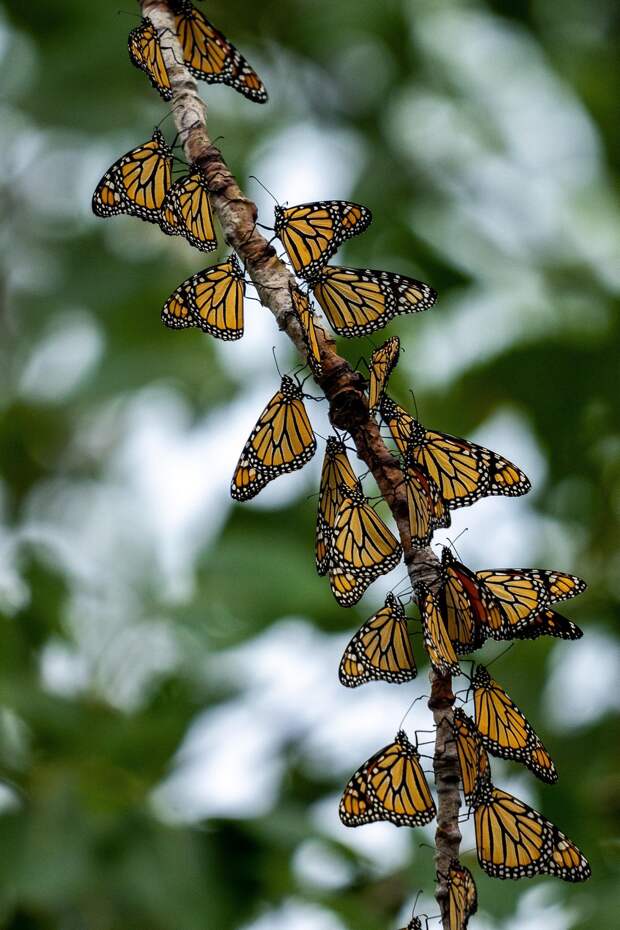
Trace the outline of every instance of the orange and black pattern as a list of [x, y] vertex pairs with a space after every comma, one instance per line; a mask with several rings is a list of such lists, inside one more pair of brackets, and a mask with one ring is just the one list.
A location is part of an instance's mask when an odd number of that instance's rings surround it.
[[205, 174], [194, 164], [189, 174], [175, 181], [167, 193], [162, 206], [160, 226], [167, 235], [181, 235], [194, 247], [202, 251], [209, 252], [215, 250], [217, 245]]
[[291, 296], [293, 307], [301, 328], [305, 344], [308, 363], [314, 374], [319, 378], [322, 374], [321, 356], [314, 314], [306, 295], [296, 287], [291, 286]]
[[446, 630], [445, 623], [435, 596], [426, 585], [420, 583], [417, 587], [418, 600], [422, 623], [424, 645], [429, 657], [432, 666], [438, 674], [455, 676], [461, 673], [457, 657]]
[[358, 482], [355, 487], [341, 486], [342, 499], [333, 525], [328, 556], [330, 581], [333, 594], [342, 606], [353, 606], [362, 595], [367, 586], [378, 577], [391, 571], [400, 561], [402, 554], [401, 546], [383, 521], [368, 503]]
[[549, 608], [553, 603], [574, 597], [586, 590], [586, 583], [578, 577], [558, 571], [534, 569], [489, 569], [475, 572], [475, 577], [480, 588], [486, 611], [483, 626], [487, 635], [496, 639], [511, 639], [526, 630], [535, 618]]
[[320, 269], [309, 282], [314, 295], [335, 332], [346, 337], [355, 337], [369, 334], [382, 328], [397, 315], [423, 311], [431, 307], [436, 299], [436, 292], [427, 285], [414, 279], [386, 271], [327, 266]]
[[107, 171], [97, 186], [93, 195], [92, 208], [96, 215], [105, 218], [125, 213], [152, 223], [160, 224], [162, 206], [171, 185], [173, 154], [159, 129], [155, 129], [151, 140], [133, 149], [115, 162]]
[[512, 795], [494, 786], [487, 780], [481, 784], [474, 800], [474, 817], [478, 859], [483, 870], [493, 877], [513, 880], [540, 874], [549, 874], [570, 882], [582, 882], [591, 876], [590, 866], [576, 845], [538, 812]]
[[242, 452], [231, 482], [231, 495], [235, 500], [244, 501], [253, 498], [270, 482], [282, 474], [299, 469], [312, 458], [316, 450], [316, 441], [304, 406], [302, 388], [286, 375], [282, 377], [281, 386], [261, 414]]
[[417, 750], [409, 741], [405, 733], [400, 729], [394, 741], [371, 757], [351, 778], [344, 791], [339, 807], [340, 818], [344, 825], [352, 827], [377, 821], [389, 821], [398, 826], [421, 826], [429, 822], [435, 817], [436, 809], [425, 777]]
[[524, 473], [505, 458], [492, 451], [463, 439], [428, 429], [390, 398], [384, 395], [381, 404], [381, 414], [402, 456], [409, 455], [414, 462], [421, 466], [435, 483], [448, 507], [455, 508], [469, 505], [483, 497], [494, 495], [521, 496], [530, 490], [531, 485]]
[[490, 776], [490, 768], [488, 756], [483, 746], [481, 737], [473, 721], [462, 709], [458, 707], [454, 709], [453, 716], [452, 728], [456, 744], [464, 798], [467, 804], [471, 805], [480, 787]]
[[242, 337], [244, 329], [244, 307], [245, 281], [243, 273], [236, 256], [232, 253], [227, 260], [195, 274], [182, 283], [173, 293], [164, 305], [162, 312], [162, 321], [170, 328], [177, 329], [195, 326], [215, 337], [227, 341], [236, 340]]
[[525, 717], [505, 691], [489, 674], [484, 666], [478, 665], [472, 680], [476, 726], [486, 749], [494, 755], [521, 762], [527, 766], [538, 778], [549, 783], [555, 783], [558, 776], [553, 762], [546, 749]]
[[322, 468], [317, 515], [315, 552], [317, 572], [321, 575], [327, 574], [329, 567], [329, 553], [332, 532], [338, 510], [342, 501], [342, 486], [356, 488], [358, 480], [349, 462], [344, 442], [331, 435], [327, 440]]
[[368, 397], [369, 413], [372, 417], [377, 413], [383, 393], [386, 388], [390, 376], [398, 362], [400, 351], [400, 339], [396, 336], [392, 336], [382, 345], [373, 351], [369, 368], [369, 386]]
[[164, 100], [168, 101], [172, 99], [172, 90], [169, 77], [164, 60], [158, 34], [151, 20], [146, 16], [138, 26], [129, 33], [128, 42], [128, 49], [131, 62], [139, 69], [146, 73], [153, 87], [157, 90]]
[[450, 512], [444, 502], [435, 483], [420, 466], [413, 462], [408, 456], [403, 464], [403, 479], [407, 499], [409, 530], [412, 545], [417, 548], [424, 548], [430, 544], [434, 531], [438, 528], [444, 528], [450, 526], [451, 520]]
[[265, 103], [268, 97], [264, 84], [239, 51], [206, 18], [189, 0], [171, 0], [178, 38], [180, 42], [185, 65], [195, 78], [211, 83], [224, 83], [254, 102]]
[[372, 218], [371, 212], [365, 207], [356, 203], [345, 201], [324, 201], [288, 207], [275, 206], [275, 216], [274, 231], [284, 247], [295, 272], [305, 278], [312, 278], [337, 250], [344, 241], [363, 232], [370, 225]]
[[447, 876], [449, 914], [451, 930], [466, 930], [469, 918], [477, 912], [477, 892], [472, 873], [455, 858], [450, 860]]
[[339, 674], [340, 681], [344, 686], [352, 688], [373, 680], [378, 680], [400, 684], [414, 679], [417, 671], [404, 610], [393, 594], [389, 593], [386, 598], [385, 605], [368, 620], [352, 638], [345, 649], [340, 663]]

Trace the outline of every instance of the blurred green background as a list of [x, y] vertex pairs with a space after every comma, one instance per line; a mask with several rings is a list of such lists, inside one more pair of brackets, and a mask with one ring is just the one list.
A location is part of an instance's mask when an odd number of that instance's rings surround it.
[[[418, 910], [434, 916], [431, 827], [411, 832], [380, 823], [352, 831], [340, 826], [335, 807], [343, 782], [366, 756], [390, 740], [411, 699], [427, 688], [425, 669], [411, 686], [370, 685], [349, 693], [336, 682], [342, 645], [400, 576], [377, 582], [354, 611], [339, 609], [313, 567], [313, 530], [321, 452], [300, 474], [279, 479], [252, 504], [232, 506], [227, 486], [242, 443], [277, 382], [271, 347], [284, 370], [295, 361], [268, 313], [248, 300], [243, 342], [225, 346], [196, 331], [175, 333], [160, 326], [159, 307], [178, 283], [210, 260], [136, 219], [95, 220], [90, 211], [91, 190], [113, 159], [148, 137], [167, 109], [127, 58], [126, 35], [137, 21], [109, 2], [0, 2], [0, 314], [0, 923], [11, 930], [376, 930], [406, 925], [416, 890], [424, 889]], [[229, 89], [204, 87], [212, 132], [269, 225], [274, 203], [247, 175], [256, 174], [282, 203], [347, 196], [372, 207], [374, 226], [339, 255], [345, 262], [411, 273], [435, 285], [441, 298], [431, 313], [394, 322], [405, 351], [393, 380], [394, 393], [433, 427], [486, 442], [520, 464], [535, 482], [528, 498], [487, 500], [455, 516], [450, 534], [470, 566], [537, 565], [574, 571], [588, 579], [589, 591], [564, 611], [586, 630], [580, 643], [522, 642], [494, 666], [494, 673], [527, 713], [555, 757], [561, 781], [546, 788], [515, 765], [494, 763], [494, 780], [537, 805], [580, 844], [592, 862], [593, 880], [576, 888], [548, 878], [507, 884], [485, 878], [475, 864], [471, 825], [464, 825], [464, 859], [474, 870], [481, 902], [476, 930], [596, 930], [618, 926], [620, 848], [618, 573], [620, 501], [617, 308], [620, 279], [618, 6], [610, 0], [533, 0], [529, 2], [320, 0], [212, 0], [205, 12], [247, 55], [269, 86], [269, 106], [254, 106]], [[353, 363], [371, 352], [368, 339], [341, 347]], [[430, 725], [422, 701], [407, 720], [408, 731]], [[308, 403], [317, 430], [326, 435], [325, 405]]]

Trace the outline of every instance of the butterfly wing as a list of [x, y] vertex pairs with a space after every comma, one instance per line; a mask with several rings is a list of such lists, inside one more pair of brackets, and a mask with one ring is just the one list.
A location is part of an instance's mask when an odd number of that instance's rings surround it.
[[354, 636], [347, 646], [342, 657], [339, 669], [340, 682], [347, 687], [356, 687], [371, 680], [381, 680], [393, 683], [402, 683], [414, 679], [417, 672], [404, 611], [392, 594], [388, 594], [384, 606], [367, 621]]
[[404, 482], [407, 499], [409, 526], [411, 541], [416, 548], [423, 548], [429, 545], [434, 532], [436, 528], [449, 526], [451, 521], [450, 515], [433, 481], [417, 465], [406, 463], [404, 469]]
[[572, 882], [579, 882], [584, 881], [591, 877], [591, 869], [587, 860], [573, 841], [568, 838], [556, 827], [552, 824], [552, 834], [553, 846], [551, 855], [543, 870], [545, 874], [553, 875], [565, 881]]
[[173, 153], [167, 145], [160, 131], [155, 129], [151, 140], [133, 149], [113, 164], [100, 181], [93, 195], [92, 206], [93, 212], [99, 217], [107, 217], [125, 213], [153, 223], [160, 223], [162, 205], [171, 183]]
[[275, 219], [274, 230], [284, 247], [296, 273], [303, 276], [313, 276], [335, 252], [343, 241], [361, 233], [368, 227], [372, 219], [371, 213], [365, 206], [345, 201], [323, 201], [325, 202], [308, 203], [285, 208], [279, 206], [275, 207]]
[[542, 873], [553, 849], [553, 837], [551, 825], [536, 811], [523, 802], [506, 792], [493, 786], [489, 783], [482, 788], [475, 803], [474, 821], [479, 864], [490, 876], [502, 879], [518, 879]]
[[522, 762], [542, 780], [549, 783], [556, 783], [558, 775], [553, 762], [547, 751], [526, 718], [504, 690], [489, 674], [484, 666], [478, 666], [472, 681], [476, 726], [487, 749], [495, 755]]
[[152, 22], [149, 18], [145, 17], [138, 26], [129, 33], [128, 42], [128, 49], [131, 62], [139, 69], [146, 73], [153, 87], [159, 92], [163, 99], [167, 101], [172, 99], [172, 90], [168, 73], [166, 68], [158, 35]]
[[360, 487], [348, 488], [343, 486], [341, 490], [343, 498], [334, 522], [329, 553], [330, 569], [336, 566], [350, 573], [368, 585], [380, 575], [390, 572], [400, 561], [402, 550], [400, 545], [384, 522], [366, 501]]
[[421, 826], [431, 821], [437, 812], [422, 768], [419, 755], [416, 749], [409, 741], [403, 731], [399, 731], [394, 742], [379, 752], [368, 765], [367, 792], [375, 809], [381, 814], [381, 819], [389, 821], [399, 826]]
[[316, 564], [318, 575], [325, 575], [329, 567], [329, 549], [331, 541], [331, 535], [336, 516], [342, 500], [341, 485], [353, 488], [357, 485], [357, 478], [349, 462], [344, 443], [332, 436], [327, 439], [322, 469], [317, 516], [316, 535]]
[[178, 38], [181, 45], [184, 63], [195, 78], [210, 83], [225, 83], [254, 102], [263, 103], [267, 101], [268, 97], [265, 87], [256, 73], [237, 49], [206, 18], [189, 0], [173, 0], [172, 4]]
[[482, 744], [481, 737], [473, 721], [461, 708], [454, 708], [452, 727], [455, 739], [464, 797], [467, 803], [471, 804], [479, 791], [481, 785], [487, 781], [490, 776], [490, 769], [488, 757]]
[[390, 376], [398, 362], [400, 350], [400, 340], [396, 335], [388, 339], [383, 345], [372, 352], [369, 374], [369, 391], [368, 396], [369, 414], [374, 417], [379, 407], [380, 401]]
[[323, 268], [310, 282], [314, 295], [335, 332], [342, 336], [353, 337], [369, 334], [383, 327], [398, 314], [419, 312], [427, 309], [433, 305], [437, 296], [434, 290], [422, 282], [389, 272], [328, 266]]
[[191, 314], [196, 324], [204, 331], [218, 338], [226, 341], [237, 340], [243, 336], [244, 328], [244, 306], [245, 284], [243, 273], [235, 256], [232, 254], [227, 260], [193, 276], [187, 281], [187, 298]]
[[441, 613], [444, 618], [447, 632], [457, 655], [466, 655], [481, 647], [485, 640], [481, 625], [484, 618], [486, 608], [483, 602], [478, 582], [473, 573], [452, 556], [449, 549], [445, 547], [442, 554], [442, 584], [438, 597]]
[[215, 250], [217, 246], [207, 185], [205, 175], [197, 168], [193, 168], [190, 174], [177, 180], [169, 190], [162, 206], [162, 216], [161, 227], [167, 234], [182, 235], [194, 247], [202, 251], [209, 252]]
[[[161, 318], [163, 323], [168, 327], [174, 329], [182, 329], [195, 326], [195, 321], [190, 310], [187, 292], [187, 286], [188, 282], [183, 282], [172, 294], [165, 303], [162, 309]], [[189, 282], [193, 281], [190, 277]]]
[[511, 638], [523, 640], [533, 640], [543, 635], [547, 635], [558, 638], [570, 640], [576, 640], [582, 638], [583, 632], [575, 623], [550, 609], [546, 609], [530, 620], [520, 629], [514, 632]]
[[487, 607], [486, 623], [488, 634], [497, 639], [513, 638], [514, 634], [526, 628], [532, 619], [547, 609], [552, 603], [576, 596], [585, 590], [587, 584], [578, 577], [561, 572], [531, 569], [498, 569], [478, 571], [475, 575], [483, 589]]
[[319, 377], [322, 375], [321, 357], [314, 315], [307, 297], [297, 287], [291, 287], [291, 296], [294, 310], [300, 325], [306, 346], [307, 360], [314, 374]]
[[484, 496], [499, 495], [519, 496], [530, 490], [530, 483], [524, 473], [506, 459], [483, 447], [460, 438], [427, 429], [390, 398], [384, 397], [381, 406], [381, 413], [401, 453], [410, 455], [413, 461], [420, 465], [435, 482], [442, 496], [451, 509], [469, 505]]
[[439, 675], [457, 675], [461, 674], [456, 654], [448, 636], [442, 616], [436, 599], [432, 592], [423, 584], [418, 584], [418, 594], [422, 623], [424, 644], [432, 666]]
[[316, 452], [316, 441], [303, 403], [301, 390], [289, 377], [284, 376], [279, 390], [269, 402], [261, 414], [242, 452], [231, 482], [231, 495], [235, 500], [244, 501], [253, 498], [269, 482], [282, 474], [300, 469]]
[[475, 883], [471, 872], [456, 859], [451, 859], [447, 878], [448, 892], [448, 899], [451, 930], [466, 930], [469, 918], [477, 912], [477, 893]]

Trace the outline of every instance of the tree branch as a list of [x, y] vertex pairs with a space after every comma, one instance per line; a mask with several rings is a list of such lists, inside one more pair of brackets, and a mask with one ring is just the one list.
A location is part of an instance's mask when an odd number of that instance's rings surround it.
[[[150, 18], [161, 37], [161, 44], [173, 91], [172, 105], [176, 126], [188, 161], [199, 165], [206, 177], [213, 209], [222, 227], [226, 241], [241, 258], [263, 304], [271, 311], [280, 329], [288, 335], [302, 356], [306, 357], [305, 343], [292, 307], [290, 287], [296, 280], [274, 249], [256, 228], [257, 207], [241, 190], [219, 150], [211, 141], [207, 132], [206, 107], [199, 95], [196, 82], [182, 63], [182, 52], [175, 35], [174, 20], [166, 0], [138, 0], [144, 15]], [[369, 415], [364, 380], [336, 350], [335, 343], [319, 321], [318, 335], [321, 355], [322, 375], [317, 380], [329, 402], [329, 416], [333, 425], [351, 434], [359, 457], [370, 470], [397, 524], [409, 576], [413, 588], [421, 580], [434, 589], [438, 581], [440, 561], [430, 547], [419, 549], [412, 546], [408, 518], [408, 508], [400, 463], [383, 442], [378, 425]], [[436, 861], [438, 870], [446, 873], [449, 857], [458, 855], [459, 844], [458, 811], [460, 806], [458, 764], [453, 740], [448, 739], [453, 696], [450, 679], [431, 674], [431, 696], [429, 703], [438, 729], [434, 763], [438, 805], [436, 841]], [[442, 910], [444, 930], [450, 930], [446, 907], [447, 889], [443, 880], [439, 878], [436, 897]]]

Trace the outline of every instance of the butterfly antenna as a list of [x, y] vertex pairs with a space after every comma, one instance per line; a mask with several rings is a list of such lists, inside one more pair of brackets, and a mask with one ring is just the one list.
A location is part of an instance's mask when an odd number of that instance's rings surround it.
[[420, 889], [416, 895], [413, 906], [412, 911], [412, 919], [415, 915], [415, 913], [418, 901], [422, 893], [422, 889]]
[[279, 367], [276, 355], [276, 347], [272, 345], [272, 354], [273, 356], [276, 369], [281, 379], [283, 377]]
[[117, 15], [127, 15], [135, 19], [136, 18], [141, 19], [140, 15], [134, 12], [130, 12], [125, 10], [120, 9], [118, 10], [117, 11]]
[[487, 669], [497, 661], [503, 657], [515, 644], [514, 641], [503, 650], [489, 662], [486, 666]]
[[255, 180], [272, 198], [277, 205], [279, 205], [279, 202], [273, 193], [254, 175], [249, 175], [249, 179]]
[[414, 391], [410, 388], [410, 393], [412, 397], [415, 412], [415, 416], [416, 420], [419, 420], [419, 415], [417, 402], [416, 397]]
[[458, 540], [464, 533], [468, 531], [469, 527], [465, 527], [457, 536], [454, 540], [448, 538], [448, 541], [455, 554], [460, 561], [462, 561], [462, 558], [460, 554], [455, 545]]
[[[397, 732], [401, 730], [403, 726], [405, 720], [408, 715], [416, 703], [428, 695], [422, 694], [413, 700], [407, 709], [398, 727], [398, 731]], [[427, 732], [432, 732], [431, 730]]]

